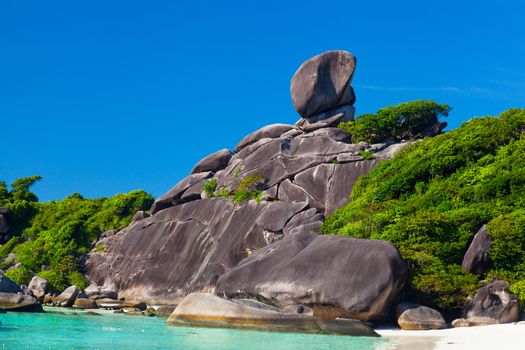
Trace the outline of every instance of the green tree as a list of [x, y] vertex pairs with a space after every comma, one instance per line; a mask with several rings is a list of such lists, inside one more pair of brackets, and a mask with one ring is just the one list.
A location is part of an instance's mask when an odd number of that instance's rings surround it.
[[431, 100], [417, 100], [383, 108], [376, 112], [376, 114], [366, 114], [356, 117], [354, 121], [344, 122], [340, 123], [339, 127], [349, 132], [354, 143], [361, 141], [372, 143], [382, 142], [388, 140], [399, 141], [405, 139], [411, 139], [415, 137], [421, 137], [427, 128], [431, 127], [438, 123], [440, 118], [448, 116], [450, 108], [447, 104], [439, 104]]

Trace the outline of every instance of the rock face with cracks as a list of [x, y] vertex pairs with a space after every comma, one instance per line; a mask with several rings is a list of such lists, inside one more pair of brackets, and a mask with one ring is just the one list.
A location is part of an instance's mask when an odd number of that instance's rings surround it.
[[302, 304], [312, 308], [316, 316], [328, 319], [340, 317], [351, 318], [366, 321], [370, 320], [379, 321], [386, 318], [404, 285], [407, 272], [407, 268], [398, 251], [391, 243], [384, 241], [356, 239], [338, 236], [315, 236], [304, 232], [289, 236], [256, 252], [220, 277], [216, 287], [216, 293], [232, 298], [248, 297], [266, 301], [281, 308], [293, 305]]

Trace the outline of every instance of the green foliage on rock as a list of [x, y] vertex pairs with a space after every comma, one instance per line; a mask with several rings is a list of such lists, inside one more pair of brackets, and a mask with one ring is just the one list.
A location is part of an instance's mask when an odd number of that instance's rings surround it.
[[[473, 119], [455, 130], [410, 145], [390, 160], [382, 162], [366, 176], [362, 177], [354, 187], [350, 203], [336, 211], [324, 224], [322, 230], [326, 234], [338, 234], [355, 237], [389, 240], [396, 245], [409, 266], [410, 272], [408, 293], [412, 301], [419, 302], [441, 309], [453, 310], [462, 307], [468, 298], [479, 286], [482, 279], [496, 277], [508, 280], [516, 291], [521, 291], [520, 299], [525, 300], [525, 185], [525, 110], [512, 109], [501, 114], [499, 118], [489, 117]], [[490, 266], [486, 276], [475, 276], [460, 269], [463, 256], [477, 230], [485, 223], [493, 245], [489, 252]]]
[[17, 269], [11, 269], [7, 271], [7, 275], [19, 284], [28, 284], [33, 274], [37, 274], [49, 280], [52, 288], [59, 291], [74, 283], [80, 288], [85, 287], [86, 281], [81, 272], [81, 257], [90, 251], [102, 232], [122, 228], [129, 224], [134, 214], [139, 210], [147, 210], [153, 202], [153, 197], [142, 191], [133, 191], [127, 194], [118, 194], [110, 198], [86, 199], [78, 194], [74, 194], [62, 200], [39, 203], [35, 195], [29, 192], [29, 187], [40, 177], [33, 177], [18, 180], [13, 183], [13, 189], [9, 194], [8, 199], [3, 201], [1, 205], [9, 207], [16, 216], [20, 212], [12, 208], [18, 208], [28, 202], [32, 209], [31, 216], [27, 211], [17, 219], [20, 224], [16, 227], [21, 231], [14, 231], [19, 234], [0, 248], [0, 257], [4, 257], [12, 251], [22, 265]]
[[264, 182], [264, 178], [259, 175], [249, 176], [245, 177], [240, 181], [238, 186], [233, 196], [234, 201], [241, 203], [247, 200], [252, 199], [259, 201], [262, 195], [262, 191], [259, 186]]
[[366, 114], [356, 117], [354, 121], [344, 122], [340, 123], [339, 127], [349, 132], [354, 143], [362, 141], [372, 143], [376, 143], [388, 140], [398, 141], [418, 137], [429, 127], [439, 122], [439, 118], [448, 116], [450, 108], [447, 104], [439, 104], [431, 100], [417, 100], [383, 108], [376, 112], [376, 114]]

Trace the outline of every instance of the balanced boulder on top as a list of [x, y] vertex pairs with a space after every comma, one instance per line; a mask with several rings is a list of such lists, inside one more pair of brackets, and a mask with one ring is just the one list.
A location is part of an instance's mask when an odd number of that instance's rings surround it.
[[[356, 60], [352, 54], [346, 51], [340, 50], [324, 52], [312, 58], [303, 63], [294, 75], [291, 81], [291, 95], [294, 106], [298, 113], [304, 118], [309, 119], [320, 113], [345, 105], [353, 105], [355, 101], [355, 97], [354, 92], [350, 85], [355, 70]], [[323, 118], [331, 117], [328, 115]]]

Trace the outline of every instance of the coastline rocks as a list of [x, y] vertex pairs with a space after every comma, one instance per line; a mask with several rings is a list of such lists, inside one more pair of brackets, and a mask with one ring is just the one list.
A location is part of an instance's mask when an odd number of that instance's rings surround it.
[[40, 300], [44, 298], [44, 297], [47, 292], [48, 285], [48, 281], [47, 280], [43, 278], [38, 276], [34, 276], [31, 280], [28, 286], [28, 290], [31, 291], [32, 295], [35, 297]]
[[307, 118], [324, 111], [346, 104], [350, 105], [355, 102], [355, 97], [349, 85], [353, 77], [356, 63], [355, 57], [347, 51], [338, 50], [336, 51], [329, 51], [318, 55], [308, 60], [301, 65], [292, 78], [290, 91], [293, 103], [296, 110], [303, 118]]
[[97, 302], [96, 304], [95, 300], [87, 298], [77, 298], [75, 301], [73, 306], [76, 308], [81, 309], [97, 309], [98, 307]]
[[110, 309], [121, 309], [123, 306], [124, 302], [122, 301], [109, 298], [101, 298], [103, 299], [99, 299], [95, 300], [96, 305], [101, 308]]
[[397, 322], [401, 329], [408, 330], [420, 330], [443, 329], [448, 326], [440, 312], [434, 309], [421, 305], [409, 303], [399, 303], [396, 308], [396, 312]]
[[212, 154], [207, 156], [198, 162], [194, 167], [190, 174], [201, 173], [210, 171], [215, 172], [223, 169], [227, 166], [230, 159], [231, 159], [232, 155], [231, 151], [227, 149], [223, 149]]
[[281, 308], [300, 304], [313, 308], [314, 315], [327, 319], [334, 319], [340, 317], [351, 318], [366, 321], [381, 321], [387, 317], [393, 304], [397, 299], [405, 283], [407, 268], [398, 251], [391, 243], [384, 241], [349, 238], [338, 236], [314, 236], [303, 232], [288, 236], [281, 240], [257, 251], [219, 278], [215, 290], [216, 294], [232, 298], [242, 298], [246, 297], [264, 300]]
[[21, 311], [41, 311], [41, 306], [37, 302], [36, 298], [32, 296], [24, 294], [20, 286], [10, 279], [2, 274], [0, 274], [0, 310]]
[[184, 298], [167, 320], [167, 324], [174, 325], [209, 327], [219, 327], [249, 329], [268, 331], [291, 332], [320, 333], [362, 336], [379, 336], [371, 328], [362, 322], [354, 320], [337, 320], [326, 322], [319, 318], [281, 310], [254, 300], [231, 300], [223, 299], [211, 294], [193, 293]]
[[7, 277], [1, 273], [0, 274], [0, 292], [7, 293], [22, 293], [22, 290], [18, 284]]
[[480, 274], [484, 272], [488, 262], [488, 251], [490, 248], [490, 239], [486, 232], [486, 225], [483, 225], [479, 231], [475, 235], [467, 251], [464, 256], [461, 267], [464, 271], [473, 273]]
[[62, 293], [57, 296], [53, 298], [53, 304], [57, 306], [68, 307], [72, 306], [79, 292], [78, 288], [75, 286], [71, 286], [67, 288], [62, 292]]
[[501, 280], [495, 280], [495, 281], [479, 289], [476, 294], [466, 315], [466, 319], [470, 325], [484, 325], [515, 322], [519, 320], [520, 312], [519, 304], [515, 295], [509, 291], [509, 283]]

